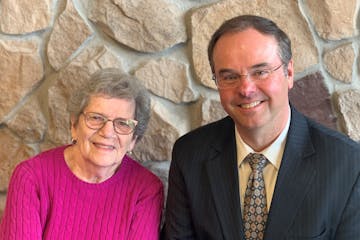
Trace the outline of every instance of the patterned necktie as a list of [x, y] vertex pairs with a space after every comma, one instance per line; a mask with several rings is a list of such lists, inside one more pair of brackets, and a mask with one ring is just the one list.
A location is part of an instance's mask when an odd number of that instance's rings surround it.
[[263, 238], [265, 228], [267, 219], [267, 209], [266, 198], [265, 185], [263, 175], [263, 169], [268, 162], [266, 158], [261, 154], [254, 153], [250, 153], [246, 158], [247, 158], [251, 167], [252, 171], [249, 177], [245, 194], [244, 205], [244, 216], [243, 214], [244, 226], [245, 238], [248, 240], [262, 240]]

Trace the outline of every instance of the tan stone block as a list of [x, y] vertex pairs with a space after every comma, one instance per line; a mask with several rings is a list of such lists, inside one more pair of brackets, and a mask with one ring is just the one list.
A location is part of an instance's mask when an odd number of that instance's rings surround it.
[[163, 0], [134, 0], [130, 1], [124, 0], [94, 0], [89, 6], [89, 19], [93, 21], [100, 29], [117, 41], [133, 49], [144, 52], [153, 52], [160, 51], [173, 46], [178, 43], [185, 42], [187, 38], [186, 33], [184, 18], [182, 14], [176, 5]]
[[162, 59], [148, 61], [144, 66], [140, 68], [135, 72], [135, 76], [140, 79], [145, 87], [153, 93], [159, 96], [170, 100], [174, 102], [174, 103], [189, 102], [195, 101], [197, 97], [197, 94], [191, 86], [190, 83], [188, 73], [188, 68], [185, 64], [178, 61], [167, 58], [160, 58]]
[[27, 40], [0, 40], [0, 54], [1, 58], [0, 65], [1, 80], [0, 89], [0, 119], [3, 119], [25, 96], [29, 94], [42, 79], [43, 75], [43, 67], [41, 58], [39, 52], [39, 46], [38, 39], [34, 38], [30, 38]]
[[23, 142], [30, 143], [36, 143], [42, 141], [46, 132], [47, 127], [47, 123], [44, 115], [41, 110], [39, 103], [33, 98], [26, 103], [16, 112], [15, 116], [8, 121], [8, 127], [13, 131], [21, 138]]
[[6, 194], [0, 194], [0, 219], [2, 218], [6, 204]]
[[325, 67], [330, 74], [336, 79], [345, 83], [351, 83], [352, 79], [352, 70], [355, 59], [355, 54], [351, 44], [346, 44], [330, 51], [325, 52], [324, 57], [324, 61]]
[[0, 148], [0, 191], [5, 191], [7, 188], [9, 183], [10, 177], [16, 165], [23, 160], [27, 159], [31, 156], [35, 155], [35, 151], [31, 148], [23, 144], [20, 139], [16, 137], [6, 128], [2, 128], [0, 131], [0, 143], [1, 141]]
[[201, 114], [201, 121], [200, 125], [204, 125], [221, 119], [228, 115], [223, 108], [220, 101], [208, 98], [203, 100], [201, 106], [201, 110], [199, 111]]
[[152, 110], [153, 109], [151, 117], [149, 123], [148, 128], [144, 136], [137, 144], [133, 152], [133, 157], [139, 161], [143, 162], [151, 160], [165, 161], [171, 159], [171, 155], [172, 147], [176, 139], [183, 133], [181, 124], [174, 120], [168, 118], [174, 117], [165, 106], [158, 104], [153, 104]]
[[47, 139], [44, 140], [46, 141], [43, 141], [40, 145], [39, 143], [40, 152], [46, 151], [56, 147], [60, 146], [60, 144], [55, 144], [51, 142]]
[[75, 8], [71, 0], [68, 0], [66, 8], [56, 21], [54, 25], [53, 30], [50, 36], [47, 49], [48, 58], [51, 65], [54, 69], [58, 70], [65, 64], [67, 59], [74, 53], [87, 38], [91, 36], [92, 32], [90, 28], [86, 24], [81, 17]]
[[52, 14], [51, 9], [52, 0], [15, 0], [2, 0], [0, 3], [0, 28], [4, 33], [13, 34], [22, 34], [29, 33], [44, 29], [49, 27], [51, 19]]
[[325, 39], [333, 40], [337, 40], [351, 37], [356, 34], [356, 28], [355, 24], [358, 11], [357, 2], [356, 0], [345, 0], [347, 1], [339, 0], [305, 0], [309, 13], [317, 31], [320, 36]]
[[342, 92], [336, 92], [335, 95], [337, 107], [340, 113], [340, 118], [342, 121], [342, 127], [345, 133], [349, 136], [356, 141], [360, 141], [360, 91], [356, 89], [347, 90]]

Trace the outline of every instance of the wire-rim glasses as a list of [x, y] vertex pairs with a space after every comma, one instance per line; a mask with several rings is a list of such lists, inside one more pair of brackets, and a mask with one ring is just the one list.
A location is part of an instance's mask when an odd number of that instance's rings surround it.
[[121, 118], [111, 119], [101, 114], [93, 112], [81, 112], [84, 116], [86, 126], [91, 129], [95, 130], [99, 130], [100, 129], [109, 121], [113, 122], [114, 131], [119, 134], [123, 135], [127, 135], [132, 133], [135, 129], [137, 124], [138, 124], [138, 121], [131, 119], [125, 119]]
[[258, 68], [250, 70], [249, 70], [247, 74], [239, 74], [235, 72], [228, 70], [225, 71], [220, 73], [217, 77], [214, 74], [213, 78], [218, 88], [221, 89], [233, 88], [237, 86], [238, 82], [240, 82], [241, 78], [244, 77], [251, 79], [253, 81], [257, 82], [265, 80], [269, 78], [271, 74], [281, 68], [284, 64], [284, 63], [281, 64], [271, 69], [264, 69]]

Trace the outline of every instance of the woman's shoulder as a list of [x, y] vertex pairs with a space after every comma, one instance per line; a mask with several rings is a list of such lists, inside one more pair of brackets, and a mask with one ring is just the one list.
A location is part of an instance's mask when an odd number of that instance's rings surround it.
[[24, 160], [17, 165], [14, 171], [26, 172], [30, 172], [35, 173], [41, 171], [46, 171], [53, 166], [53, 167], [60, 162], [59, 159], [63, 159], [63, 153], [66, 146], [59, 146], [61, 147], [57, 147], [50, 149], [46, 150], [35, 155], [25, 160]]
[[138, 162], [127, 155], [126, 154], [123, 160], [122, 165], [127, 173], [132, 176], [133, 179], [141, 180], [142, 182], [147, 183], [158, 184], [162, 184], [162, 183], [158, 176], [156, 175], [151, 171], [147, 168], [142, 165]]

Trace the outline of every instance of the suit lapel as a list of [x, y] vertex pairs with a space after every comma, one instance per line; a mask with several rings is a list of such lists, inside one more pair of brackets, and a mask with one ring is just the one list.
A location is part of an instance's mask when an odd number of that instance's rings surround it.
[[210, 186], [216, 209], [223, 232], [224, 239], [240, 239], [240, 236], [243, 236], [242, 232], [240, 207], [238, 175], [237, 169], [236, 150], [234, 131], [234, 124], [229, 118], [221, 132], [212, 147], [210, 155], [211, 157], [206, 164], [206, 168], [208, 175]]
[[265, 236], [266, 239], [282, 239], [287, 232], [293, 221], [310, 186], [316, 174], [311, 160], [309, 156], [315, 153], [311, 142], [309, 130], [305, 118], [293, 109], [292, 111], [292, 117], [282, 161], [281, 166], [279, 171], [269, 214]]

